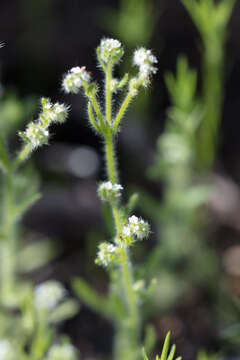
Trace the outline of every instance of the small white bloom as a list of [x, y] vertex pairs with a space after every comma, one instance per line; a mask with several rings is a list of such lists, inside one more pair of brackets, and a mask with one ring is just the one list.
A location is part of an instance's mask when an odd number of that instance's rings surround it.
[[115, 63], [119, 61], [123, 54], [124, 53], [122, 45], [118, 40], [108, 38], [110, 39], [102, 39], [100, 45], [100, 56], [102, 61], [106, 63], [110, 62], [108, 61], [112, 61]]
[[96, 263], [100, 265], [107, 266], [112, 263], [116, 260], [117, 253], [116, 253], [118, 248], [114, 245], [110, 243], [104, 242], [99, 245], [99, 250], [97, 254], [97, 256]]
[[49, 133], [47, 129], [43, 128], [43, 127], [40, 123], [36, 123], [33, 122], [29, 123], [25, 132], [24, 131], [24, 135], [29, 143], [31, 144], [32, 148], [36, 148], [44, 144], [46, 144], [48, 143]]
[[0, 360], [17, 360], [17, 355], [14, 350], [13, 347], [13, 345], [7, 340], [3, 339], [1, 340], [0, 341]]
[[113, 184], [109, 181], [107, 182], [105, 182], [101, 183], [98, 189], [98, 193], [101, 200], [110, 202], [114, 202], [118, 201], [121, 196], [121, 191], [122, 193], [123, 187], [119, 184]]
[[135, 215], [133, 215], [129, 218], [129, 222], [132, 224], [138, 224], [139, 220]]
[[72, 344], [68, 343], [66, 344], [58, 345], [54, 345], [51, 347], [47, 357], [48, 360], [77, 360], [77, 351], [75, 347]]
[[140, 219], [134, 215], [132, 215], [128, 220], [128, 224], [123, 227], [123, 237], [132, 237], [141, 240], [145, 238], [149, 235], [149, 224], [141, 219]]
[[135, 50], [133, 58], [133, 64], [139, 67], [139, 76], [143, 81], [143, 86], [147, 86], [149, 83], [149, 77], [157, 72], [157, 68], [153, 65], [159, 62], [158, 61], [156, 57], [151, 53], [151, 51], [146, 49], [142, 47], [142, 48]]
[[91, 78], [90, 74], [86, 71], [86, 67], [82, 66], [84, 67], [73, 67], [66, 75], [63, 80], [63, 81], [62, 85], [66, 93], [72, 93], [77, 94], [82, 86], [82, 80], [86, 82], [86, 83], [90, 83], [91, 79]]
[[37, 309], [42, 310], [40, 309], [48, 310], [52, 310], [63, 300], [66, 295], [66, 291], [62, 285], [58, 282], [53, 280], [50, 280], [36, 286], [34, 294], [34, 304], [36, 308]]

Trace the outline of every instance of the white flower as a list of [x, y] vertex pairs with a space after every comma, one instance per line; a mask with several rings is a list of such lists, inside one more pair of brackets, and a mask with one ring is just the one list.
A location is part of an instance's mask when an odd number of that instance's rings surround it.
[[96, 263], [100, 265], [107, 266], [112, 263], [116, 260], [117, 252], [118, 248], [114, 245], [110, 243], [104, 242], [99, 245], [99, 250], [97, 254], [97, 256]]
[[121, 196], [121, 192], [123, 189], [123, 187], [119, 184], [113, 184], [109, 181], [107, 182], [105, 182], [101, 183], [98, 189], [98, 193], [101, 200], [110, 202], [114, 202], [118, 201]]
[[114, 63], [118, 62], [124, 53], [122, 45], [118, 40], [108, 38], [110, 39], [102, 39], [100, 45], [100, 55], [101, 59], [104, 63], [108, 63], [109, 61], [113, 61]]
[[158, 61], [156, 57], [152, 54], [151, 50], [148, 50], [142, 47], [136, 50], [135, 50], [133, 58], [133, 64], [139, 67], [139, 76], [143, 81], [143, 86], [147, 86], [149, 82], [149, 76], [156, 73], [158, 69], [154, 66], [152, 65], [158, 63]]
[[132, 215], [128, 220], [128, 224], [123, 227], [123, 231], [122, 232], [124, 237], [128, 238], [129, 237], [133, 237], [138, 239], [141, 240], [147, 237], [149, 234], [150, 229], [149, 228], [149, 224], [143, 220], [141, 219], [140, 219], [134, 215]]
[[139, 220], [135, 215], [134, 215], [132, 215], [129, 219], [129, 223], [137, 225], [135, 224], [138, 224]]
[[66, 291], [62, 285], [58, 282], [53, 280], [50, 280], [37, 286], [36, 286], [34, 294], [34, 304], [37, 310], [53, 310], [63, 299], [66, 295]]
[[57, 122], [62, 123], [66, 120], [68, 113], [68, 106], [67, 108], [64, 104], [60, 104], [58, 103], [52, 104], [49, 99], [45, 98], [41, 98], [42, 108], [42, 112], [39, 116], [40, 119], [45, 127], [50, 125], [53, 122]]
[[13, 346], [10, 342], [10, 341], [3, 339], [4, 340], [0, 340], [0, 360], [17, 360], [17, 356], [14, 351]]
[[84, 67], [73, 67], [66, 75], [63, 80], [62, 86], [66, 93], [72, 93], [77, 94], [82, 86], [83, 85], [82, 80], [86, 82], [86, 83], [90, 83], [91, 79], [91, 78], [90, 74], [86, 71], [86, 67], [82, 66]]
[[75, 347], [71, 344], [67, 343], [68, 344], [57, 345], [53, 345], [50, 350], [47, 357], [48, 360], [77, 360], [77, 351]]
[[36, 123], [33, 122], [29, 123], [25, 132], [23, 133], [27, 141], [31, 144], [32, 148], [35, 148], [48, 143], [49, 133], [49, 131], [43, 127], [40, 123]]

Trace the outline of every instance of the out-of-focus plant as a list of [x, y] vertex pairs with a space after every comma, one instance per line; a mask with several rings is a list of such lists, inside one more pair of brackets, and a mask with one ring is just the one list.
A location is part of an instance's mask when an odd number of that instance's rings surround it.
[[0, 162], [2, 174], [2, 206], [1, 211], [2, 215], [1, 228], [1, 240], [0, 244], [1, 254], [1, 269], [0, 276], [1, 302], [7, 305], [15, 305], [16, 301], [16, 293], [19, 283], [17, 279], [17, 274], [19, 246], [19, 224], [23, 215], [40, 196], [37, 190], [38, 181], [34, 180], [34, 175], [28, 168], [24, 167], [25, 162], [34, 150], [40, 146], [48, 142], [50, 124], [54, 122], [63, 122], [67, 114], [67, 110], [65, 106], [57, 103], [53, 104], [47, 99], [42, 99], [42, 110], [37, 120], [29, 123], [25, 131], [19, 133], [25, 144], [14, 157], [9, 154], [7, 142], [10, 129], [8, 126], [1, 134], [0, 143]]
[[203, 87], [202, 92], [202, 103], [204, 111], [203, 119], [200, 126], [199, 133], [199, 137], [197, 145], [198, 151], [198, 164], [200, 168], [207, 169], [211, 166], [214, 160], [218, 142], [218, 131], [222, 113], [222, 109], [224, 94], [225, 68], [225, 44], [227, 37], [227, 26], [231, 15], [235, 0], [222, 0], [218, 1], [210, 0], [181, 0], [190, 15], [200, 34], [203, 47], [202, 68]]
[[[100, 296], [82, 279], [75, 279], [73, 285], [83, 302], [113, 322], [115, 329], [114, 358], [119, 360], [124, 358], [134, 360], [140, 358], [140, 338], [142, 331], [141, 303], [149, 297], [152, 286], [145, 284], [145, 280], [136, 278], [130, 256], [136, 242], [147, 238], [149, 234], [149, 224], [145, 221], [132, 214], [133, 209], [137, 198], [134, 194], [125, 205], [121, 204], [123, 188], [119, 181], [114, 143], [121, 126], [124, 115], [130, 103], [135, 100], [140, 90], [150, 85], [152, 75], [158, 70], [155, 66], [157, 60], [150, 50], [140, 48], [134, 52], [133, 62], [138, 68], [138, 74], [130, 78], [126, 72], [122, 79], [118, 79], [113, 76], [113, 70], [122, 57], [124, 52], [122, 45], [117, 39], [103, 39], [97, 49], [97, 55], [98, 61], [105, 75], [105, 110], [100, 107], [98, 97], [98, 86], [92, 79], [85, 67], [74, 67], [66, 75], [63, 80], [63, 87], [67, 93], [78, 93], [83, 90], [88, 100], [88, 110], [89, 122], [93, 129], [104, 140], [105, 157], [107, 176], [107, 180], [98, 186], [98, 194], [101, 200], [110, 206], [115, 227], [114, 234], [111, 240], [100, 244], [97, 256], [96, 263], [106, 268], [109, 272], [110, 280], [109, 293], [107, 297]], [[125, 89], [125, 95], [118, 109], [113, 108], [113, 95]]]
[[[10, 359], [31, 360], [78, 360], [78, 353], [76, 349], [66, 337], [57, 338], [56, 329], [56, 325], [70, 316], [77, 310], [75, 301], [71, 300], [63, 286], [58, 281], [50, 280], [34, 287], [28, 284], [28, 288], [24, 295], [18, 297], [18, 305], [19, 311], [15, 313], [2, 314], [1, 318], [0, 341], [0, 358], [6, 360]], [[9, 322], [15, 325], [10, 328]]]
[[[1, 359], [24, 359], [39, 360], [44, 358], [49, 359], [76, 359], [76, 354], [68, 357], [66, 342], [69, 346], [69, 355], [71, 346], [67, 339], [59, 348], [59, 355], [57, 355], [57, 345], [52, 345], [55, 331], [52, 325], [72, 316], [78, 310], [78, 304], [73, 300], [67, 298], [67, 294], [62, 285], [54, 281], [50, 281], [35, 288], [30, 282], [19, 277], [21, 272], [43, 264], [48, 256], [41, 256], [46, 244], [25, 246], [22, 240], [21, 219], [26, 212], [40, 196], [38, 189], [38, 178], [27, 160], [31, 157], [32, 153], [41, 146], [48, 143], [50, 135], [49, 128], [52, 123], [63, 123], [66, 119], [68, 110], [65, 105], [57, 103], [53, 104], [47, 98], [42, 98], [41, 103], [42, 108], [37, 120], [30, 122], [24, 132], [18, 132], [23, 141], [21, 148], [12, 155], [10, 150], [13, 144], [14, 134], [25, 118], [33, 112], [32, 100], [20, 102], [15, 95], [3, 92], [0, 103], [0, 126], [1, 130], [0, 141], [1, 198], [0, 245], [0, 353]], [[37, 247], [39, 252], [39, 259], [35, 258], [35, 263], [29, 266], [28, 255], [38, 257], [36, 253]], [[66, 350], [61, 352], [61, 347]]]
[[[197, 177], [196, 168], [197, 154], [196, 150], [197, 136], [197, 131], [200, 125], [203, 114], [202, 108], [196, 97], [197, 76], [196, 71], [189, 69], [186, 57], [179, 57], [177, 63], [176, 77], [171, 73], [167, 73], [165, 77], [172, 104], [168, 112], [167, 124], [164, 134], [159, 137], [157, 153], [152, 167], [149, 172], [150, 176], [155, 179], [163, 178], [165, 187], [163, 203], [159, 204], [152, 199], [153, 206], [146, 207], [144, 202], [149, 202], [148, 196], [143, 194], [142, 208], [150, 210], [149, 216], [154, 217], [159, 227], [159, 245], [150, 255], [147, 267], [149, 275], [156, 274], [160, 270], [160, 278], [167, 277], [168, 287], [173, 289], [164, 291], [166, 285], [164, 281], [159, 282], [159, 291], [164, 305], [164, 297], [166, 297], [165, 302], [169, 306], [185, 289], [188, 282], [210, 281], [213, 277], [214, 262], [210, 252], [205, 249], [203, 243], [199, 238], [200, 208], [208, 199], [210, 188], [208, 184], [201, 183], [201, 178]], [[178, 279], [174, 281], [177, 267]], [[198, 272], [200, 266], [202, 271]]]
[[105, 19], [108, 28], [114, 36], [118, 37], [125, 43], [129, 50], [133, 49], [137, 43], [144, 45], [148, 44], [152, 36], [155, 24], [156, 14], [154, 11], [154, 2], [145, 0], [121, 0], [119, 4], [119, 8], [116, 10], [108, 10]]

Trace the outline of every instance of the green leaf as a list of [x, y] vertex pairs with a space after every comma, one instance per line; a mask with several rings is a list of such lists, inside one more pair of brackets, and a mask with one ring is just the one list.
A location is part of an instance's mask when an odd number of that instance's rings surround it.
[[92, 288], [81, 278], [75, 278], [72, 282], [73, 289], [83, 302], [88, 306], [98, 313], [99, 313], [109, 319], [109, 318], [112, 319], [113, 315], [111, 309], [108, 299], [100, 295]]
[[22, 273], [30, 272], [47, 264], [55, 258], [59, 252], [59, 247], [54, 246], [52, 240], [48, 239], [42, 239], [42, 240], [25, 245], [18, 253], [18, 270]]
[[143, 346], [142, 351], [142, 353], [144, 360], [149, 360], [149, 359]]
[[41, 195], [40, 193], [35, 193], [26, 198], [21, 204], [16, 206], [14, 210], [14, 216], [18, 217], [23, 215], [36, 201], [40, 199]]
[[79, 303], [72, 299], [69, 299], [58, 306], [50, 315], [48, 319], [50, 323], [58, 323], [66, 320], [76, 315], [79, 310], [80, 305], [79, 304]]
[[173, 360], [175, 354], [176, 348], [175, 343], [171, 348], [169, 355], [167, 359], [168, 360]]
[[133, 193], [135, 194], [132, 194], [128, 201], [128, 202], [124, 208], [124, 214], [127, 219], [129, 217], [136, 206], [139, 199], [139, 195], [137, 193]]
[[171, 334], [170, 331], [169, 331], [166, 336], [165, 339], [161, 355], [160, 360], [167, 360], [168, 352], [170, 344], [170, 338]]

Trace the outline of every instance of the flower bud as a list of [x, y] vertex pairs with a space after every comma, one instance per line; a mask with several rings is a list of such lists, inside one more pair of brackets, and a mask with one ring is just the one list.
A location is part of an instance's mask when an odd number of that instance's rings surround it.
[[124, 53], [124, 51], [121, 43], [120, 42], [120, 41], [113, 39], [102, 39], [100, 45], [100, 57], [103, 62], [107, 64], [108, 63], [111, 61], [112, 63], [116, 63], [120, 60]]
[[83, 81], [90, 84], [91, 78], [90, 74], [86, 71], [86, 67], [82, 66], [84, 67], [73, 67], [65, 76], [62, 83], [63, 89], [64, 89], [66, 93], [72, 93], [77, 94], [82, 86], [83, 86]]
[[121, 196], [121, 192], [123, 189], [123, 187], [119, 184], [112, 184], [109, 180], [108, 182], [104, 182], [101, 184], [100, 185], [98, 189], [98, 194], [102, 201], [106, 201], [112, 203], [116, 203], [119, 199]]

